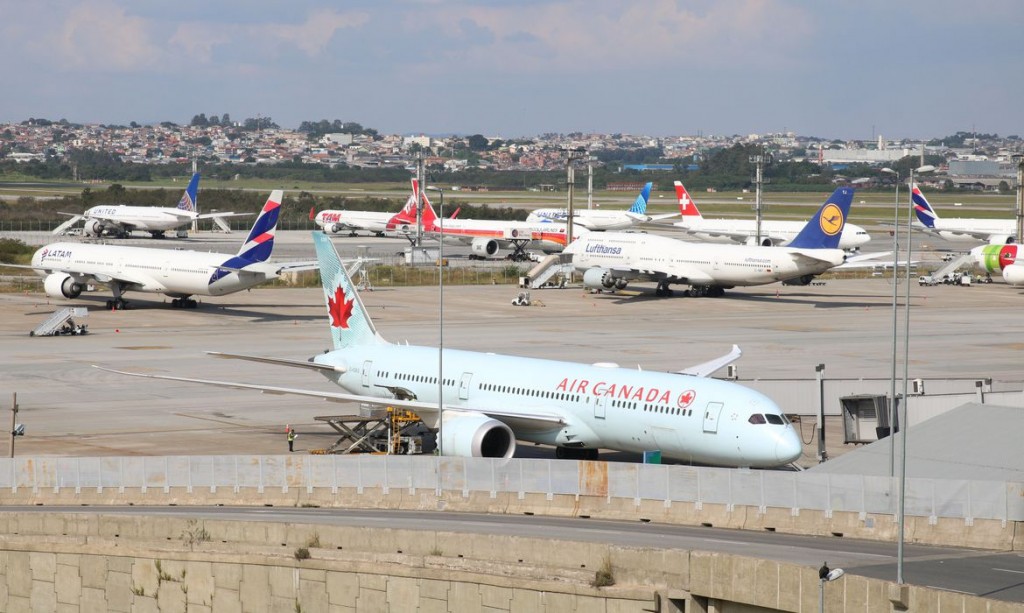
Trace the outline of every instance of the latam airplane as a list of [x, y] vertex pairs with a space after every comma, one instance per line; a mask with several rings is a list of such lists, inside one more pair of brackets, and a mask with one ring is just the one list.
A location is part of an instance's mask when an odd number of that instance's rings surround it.
[[[704, 218], [681, 181], [675, 181], [674, 184], [682, 219], [672, 225], [683, 230], [693, 238], [704, 242], [723, 243], [756, 244], [756, 220], [750, 219]], [[775, 245], [788, 246], [803, 228], [805, 223], [797, 221], [773, 220], [761, 220], [761, 246], [771, 246]], [[839, 249], [854, 250], [870, 241], [870, 235], [861, 227], [847, 222], [839, 240]]]
[[992, 244], [1016, 243], [1016, 221], [1012, 219], [956, 218], [940, 218], [916, 184], [912, 188], [912, 198], [914, 211], [922, 226], [914, 228], [950, 241], [982, 241]]
[[194, 308], [198, 305], [191, 295], [219, 296], [244, 290], [278, 277], [283, 273], [316, 269], [315, 263], [305, 262], [274, 264], [267, 261], [271, 255], [283, 192], [278, 190], [272, 192], [237, 254], [230, 254], [84, 243], [53, 243], [36, 250], [30, 266], [14, 266], [32, 269], [45, 278], [44, 289], [49, 297], [76, 299], [89, 284], [104, 284], [112, 290], [114, 298], [106, 303], [108, 309], [125, 309], [127, 304], [122, 295], [128, 291], [153, 292], [173, 297], [173, 307]]
[[[567, 227], [565, 223], [545, 221], [538, 222], [520, 221], [447, 219], [441, 225], [428, 198], [424, 193], [423, 231], [435, 238], [440, 237], [446, 242], [471, 246], [471, 257], [482, 259], [500, 257], [502, 249], [514, 250], [507, 257], [514, 260], [529, 260], [526, 248], [534, 248], [549, 253], [561, 252], [567, 244]], [[414, 195], [402, 210], [388, 223], [388, 230], [409, 234], [415, 231], [417, 213], [418, 185], [414, 179], [413, 184]], [[586, 228], [574, 227], [574, 238], [589, 232]]]
[[[644, 186], [633, 205], [627, 210], [575, 209], [573, 213], [575, 225], [584, 227], [592, 231], [611, 231], [627, 229], [637, 225], [674, 217], [676, 213], [648, 216], [646, 212], [653, 183], [648, 182]], [[527, 222], [559, 221], [564, 223], [568, 218], [568, 209], [558, 208], [539, 208], [531, 212], [527, 218]]]
[[132, 232], [136, 230], [149, 232], [155, 238], [163, 237], [165, 232], [178, 229], [178, 237], [186, 236], [185, 228], [197, 220], [212, 219], [224, 230], [231, 231], [222, 220], [228, 217], [247, 216], [247, 213], [222, 212], [203, 214], [198, 214], [196, 204], [200, 173], [194, 173], [177, 207], [162, 207], [123, 205], [100, 205], [89, 208], [82, 214], [61, 213], [65, 215], [71, 215], [72, 219], [60, 225], [53, 231], [54, 235], [61, 234], [79, 221], [84, 220], [83, 229], [85, 235], [96, 237], [106, 235], [122, 238], [130, 236]]
[[337, 392], [115, 371], [134, 376], [261, 391], [408, 409], [418, 414], [428, 426], [439, 430], [441, 451], [446, 456], [511, 458], [515, 454], [517, 441], [555, 445], [557, 457], [596, 459], [598, 448], [627, 451], [660, 450], [666, 459], [735, 467], [776, 467], [794, 462], [802, 453], [801, 439], [778, 405], [763, 394], [729, 381], [714, 380], [707, 375], [740, 357], [736, 346], [730, 354], [680, 372], [653, 372], [601, 363], [595, 365], [449, 349], [389, 343], [378, 333], [328, 237], [313, 232], [334, 350], [312, 356], [309, 361], [217, 353], [217, 357], [255, 361], [315, 371], [343, 389]]
[[690, 296], [721, 296], [728, 289], [738, 286], [753, 286], [781, 281], [787, 284], [808, 285], [816, 275], [846, 262], [846, 254], [838, 245], [852, 201], [853, 188], [844, 187], [836, 190], [787, 247], [703, 244], [686, 242], [662, 236], [640, 233], [590, 233], [573, 242], [565, 251], [573, 254], [573, 266], [583, 273], [585, 287], [594, 290], [624, 289], [631, 281], [656, 282], [658, 297], [672, 295], [671, 284], [688, 284]]

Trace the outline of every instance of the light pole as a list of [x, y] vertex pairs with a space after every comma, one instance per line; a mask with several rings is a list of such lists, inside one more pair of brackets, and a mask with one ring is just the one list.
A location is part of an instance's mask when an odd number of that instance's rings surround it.
[[845, 572], [842, 568], [830, 569], [825, 562], [819, 569], [819, 613], [825, 613], [824, 602], [824, 587], [826, 583], [834, 581], [843, 576]]
[[889, 416], [890, 436], [889, 472], [891, 478], [894, 474], [895, 442], [894, 437], [898, 421], [896, 390], [897, 334], [898, 270], [898, 260], [899, 248], [898, 244], [899, 226], [899, 211], [900, 207], [899, 196], [900, 181], [898, 171], [887, 167], [880, 172], [894, 175], [896, 179], [896, 188], [894, 210], [893, 237], [893, 264], [892, 281], [893, 285], [892, 306], [892, 345]]
[[443, 372], [443, 276], [444, 267], [443, 246], [443, 221], [444, 217], [443, 200], [443, 189], [431, 186], [426, 189], [439, 193], [439, 202], [438, 219], [439, 227], [438, 254], [439, 286], [438, 304], [439, 308], [439, 328], [438, 361], [438, 429], [437, 443], [438, 457], [443, 456], [443, 387], [444, 383]]
[[907, 404], [908, 394], [908, 382], [910, 331], [910, 274], [912, 251], [912, 243], [911, 236], [913, 215], [914, 173], [924, 174], [935, 170], [935, 166], [926, 165], [910, 170], [909, 175], [909, 203], [907, 227], [907, 245], [905, 313], [903, 382], [901, 426], [901, 451], [899, 487], [898, 543], [897, 584], [903, 584], [904, 543], [905, 527], [905, 503], [907, 436], [909, 430]]

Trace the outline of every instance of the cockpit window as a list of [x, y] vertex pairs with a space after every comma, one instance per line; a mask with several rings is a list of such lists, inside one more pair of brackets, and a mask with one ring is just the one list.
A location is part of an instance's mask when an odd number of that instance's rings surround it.
[[754, 424], [766, 424], [765, 416], [761, 414], [752, 414], [748, 420], [749, 423]]
[[785, 423], [783, 418], [779, 414], [774, 414], [768, 413], [766, 416], [768, 423], [772, 424], [781, 425]]

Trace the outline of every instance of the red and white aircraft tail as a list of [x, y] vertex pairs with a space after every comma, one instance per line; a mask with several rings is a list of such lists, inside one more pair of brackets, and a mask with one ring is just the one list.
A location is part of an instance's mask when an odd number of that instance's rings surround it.
[[681, 215], [685, 218], [687, 217], [694, 218], [703, 218], [682, 182], [677, 180], [674, 184]]

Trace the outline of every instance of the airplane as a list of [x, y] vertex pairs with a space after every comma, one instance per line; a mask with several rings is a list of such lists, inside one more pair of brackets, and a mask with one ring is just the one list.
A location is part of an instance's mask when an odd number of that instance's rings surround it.
[[[646, 212], [653, 183], [648, 182], [644, 186], [633, 205], [627, 210], [575, 209], [573, 214], [574, 220], [574, 225], [584, 227], [592, 231], [606, 231], [623, 230], [644, 223], [675, 217], [676, 213], [648, 216]], [[527, 222], [535, 222], [552, 221], [565, 222], [568, 217], [568, 210], [557, 208], [539, 208], [531, 212], [527, 218]]]
[[129, 237], [134, 230], [149, 232], [155, 238], [162, 238], [167, 231], [178, 229], [178, 236], [183, 237], [187, 234], [183, 228], [200, 219], [212, 219], [225, 231], [231, 230], [222, 220], [227, 217], [247, 216], [247, 213], [222, 212], [203, 214], [198, 214], [196, 207], [198, 186], [200, 174], [194, 173], [177, 207], [162, 207], [123, 205], [99, 205], [89, 208], [83, 214], [61, 213], [72, 217], [69, 221], [62, 223], [51, 234], [59, 235], [78, 222], [84, 220], [83, 231], [86, 236], [98, 237], [106, 235], [122, 238]]
[[338, 392], [109, 370], [131, 376], [350, 402], [411, 410], [439, 433], [440, 451], [444, 456], [512, 458], [518, 441], [556, 446], [556, 457], [597, 459], [598, 449], [634, 452], [659, 449], [663, 458], [696, 463], [740, 467], [778, 467], [799, 459], [802, 448], [799, 436], [779, 406], [763, 394], [733, 382], [710, 378], [710, 374], [741, 357], [738, 346], [726, 355], [677, 372], [656, 372], [604, 363], [588, 364], [453, 349], [388, 343], [376, 329], [328, 237], [315, 230], [313, 238], [320, 267], [333, 350], [302, 360], [212, 352], [214, 357], [252, 361], [315, 371], [342, 389]]
[[[527, 248], [534, 248], [549, 253], [561, 252], [567, 244], [567, 227], [565, 223], [551, 222], [525, 222], [521, 221], [449, 219], [444, 221], [443, 229], [429, 200], [424, 192], [423, 197], [424, 204], [422, 221], [424, 233], [436, 238], [440, 236], [445, 242], [469, 245], [471, 249], [470, 258], [486, 259], [500, 256], [502, 249], [512, 249], [509, 259], [523, 261], [530, 259]], [[413, 179], [413, 196], [402, 210], [392, 218], [388, 225], [388, 230], [402, 233], [408, 236], [415, 232], [418, 200], [418, 183]], [[576, 227], [574, 238], [589, 232], [586, 228]]]
[[[379, 237], [385, 237], [389, 230], [388, 224], [395, 217], [395, 213], [385, 212], [340, 210], [326, 209], [316, 213], [311, 209], [309, 218], [322, 228], [323, 232], [337, 234], [347, 230], [351, 237], [357, 236], [357, 230], [365, 230]], [[407, 200], [405, 207], [416, 206], [417, 179], [412, 179], [413, 185], [413, 193]], [[459, 212], [459, 208], [449, 217], [455, 219]]]
[[689, 284], [689, 296], [722, 296], [726, 290], [738, 286], [753, 286], [781, 281], [786, 284], [808, 285], [816, 275], [843, 264], [847, 260], [845, 252], [837, 247], [852, 203], [853, 188], [843, 187], [835, 191], [787, 247], [700, 244], [644, 233], [592, 233], [581, 237], [565, 250], [573, 256], [573, 266], [583, 273], [584, 286], [592, 290], [622, 290], [632, 281], [657, 282], [656, 296], [672, 296], [671, 284]]
[[1016, 219], [957, 218], [940, 218], [916, 184], [911, 187], [914, 212], [923, 227], [914, 225], [915, 229], [935, 235], [950, 241], [982, 241], [992, 244], [1008, 244], [1016, 242]]
[[[672, 225], [684, 230], [690, 236], [703, 242], [725, 243], [756, 244], [756, 220], [750, 219], [704, 218], [681, 181], [675, 181], [674, 184], [682, 219]], [[804, 222], [779, 220], [761, 220], [761, 246], [788, 246], [804, 226]], [[839, 248], [847, 250], [855, 250], [870, 241], [870, 235], [861, 227], [847, 222], [840, 237]]]
[[55, 243], [44, 246], [34, 253], [31, 265], [3, 265], [31, 269], [44, 278], [44, 291], [48, 297], [75, 299], [91, 284], [107, 285], [112, 291], [114, 298], [105, 304], [108, 309], [121, 310], [128, 306], [122, 295], [127, 291], [156, 292], [172, 297], [172, 307], [194, 308], [198, 305], [191, 295], [219, 296], [244, 290], [276, 278], [284, 273], [316, 269], [315, 263], [306, 262], [275, 264], [267, 261], [271, 255], [283, 192], [275, 189], [269, 197], [237, 254], [231, 254], [82, 243]]

